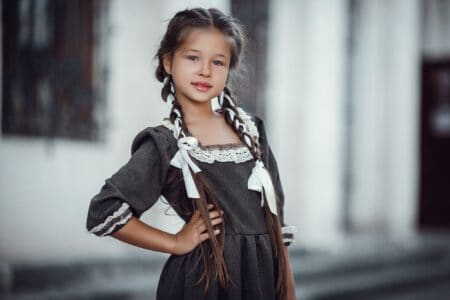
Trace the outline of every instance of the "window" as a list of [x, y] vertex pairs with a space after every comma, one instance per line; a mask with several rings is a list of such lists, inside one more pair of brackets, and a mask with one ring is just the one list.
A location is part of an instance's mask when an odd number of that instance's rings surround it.
[[105, 85], [107, 77], [106, 59], [107, 4], [106, 0], [83, 0], [69, 1], [47, 0], [17, 0], [13, 1], [2, 1], [2, 95], [2, 134], [39, 137], [60, 137], [84, 140], [96, 140], [100, 138], [104, 123]]

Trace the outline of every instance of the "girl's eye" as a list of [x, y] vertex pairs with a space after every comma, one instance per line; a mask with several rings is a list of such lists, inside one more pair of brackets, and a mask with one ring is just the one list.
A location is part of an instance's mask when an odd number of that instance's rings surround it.
[[189, 58], [187, 59], [194, 61], [198, 60], [198, 56], [190, 55], [186, 57]]
[[213, 63], [216, 65], [220, 66], [224, 66], [225, 64], [225, 63], [219, 60], [215, 60]]

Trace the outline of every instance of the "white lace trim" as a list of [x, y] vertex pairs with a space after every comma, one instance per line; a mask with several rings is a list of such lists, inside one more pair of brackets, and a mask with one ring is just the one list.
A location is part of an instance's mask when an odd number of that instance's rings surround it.
[[281, 231], [284, 235], [285, 233], [288, 234], [293, 234], [297, 232], [297, 227], [292, 225], [286, 225], [288, 226], [283, 226], [281, 229]]
[[119, 225], [127, 223], [129, 219], [134, 215], [131, 212], [128, 214], [123, 218], [119, 221], [112, 225], [102, 236], [106, 236], [108, 235]]
[[[189, 154], [197, 160], [203, 162], [212, 164], [216, 161], [221, 162], [229, 162], [240, 163], [248, 161], [254, 158], [251, 152], [246, 145], [238, 146], [232, 146], [228, 148], [220, 148], [220, 145], [214, 145], [209, 148], [196, 147], [198, 148], [189, 151]], [[259, 133], [255, 124], [249, 115], [242, 109], [238, 107], [239, 114], [242, 119], [245, 123], [246, 129], [249, 133], [257, 139], [259, 138]], [[164, 119], [161, 124], [173, 131], [173, 125], [168, 119]]]
[[[123, 214], [129, 207], [129, 205], [125, 202], [124, 202], [119, 209], [112, 214], [113, 215], [108, 216], [104, 222], [96, 226], [89, 231], [89, 232], [94, 233], [96, 233], [100, 231], [110, 223], [111, 221], [112, 220]], [[115, 226], [116, 225], [112, 226], [115, 227]]]
[[289, 245], [293, 243], [295, 240], [294, 238], [283, 238], [283, 242], [285, 245]]
[[[281, 231], [283, 235], [283, 242], [285, 245], [289, 245], [293, 243], [295, 240], [294, 235], [297, 231], [297, 227], [292, 225], [287, 225], [289, 226], [283, 226], [281, 229]], [[285, 236], [285, 234], [289, 234], [293, 235], [291, 237]]]
[[193, 150], [189, 151], [192, 157], [200, 161], [208, 163], [214, 163], [215, 161], [222, 162], [230, 162], [241, 163], [253, 159], [253, 157], [248, 147], [244, 145], [245, 146], [240, 146], [235, 148], [225, 149], [203, 149], [199, 147]]

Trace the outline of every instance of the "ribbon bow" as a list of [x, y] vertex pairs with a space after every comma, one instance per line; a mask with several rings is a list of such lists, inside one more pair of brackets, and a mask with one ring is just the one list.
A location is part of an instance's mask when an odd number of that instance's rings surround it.
[[267, 198], [266, 199], [267, 203], [270, 210], [274, 215], [277, 215], [277, 211], [275, 193], [274, 189], [270, 175], [264, 165], [262, 161], [258, 160], [254, 168], [252, 169], [252, 173], [249, 178], [248, 183], [248, 189], [260, 192], [261, 194], [261, 206], [265, 205], [264, 204], [264, 199], [263, 190]]
[[198, 144], [198, 140], [193, 137], [189, 136], [187, 137], [183, 137], [179, 139], [177, 144], [179, 149], [170, 162], [171, 165], [181, 169], [183, 174], [186, 190], [187, 194], [189, 198], [200, 198], [200, 196], [189, 168], [195, 173], [197, 173], [201, 171], [198, 166], [194, 163], [189, 155], [188, 151], [197, 148]]

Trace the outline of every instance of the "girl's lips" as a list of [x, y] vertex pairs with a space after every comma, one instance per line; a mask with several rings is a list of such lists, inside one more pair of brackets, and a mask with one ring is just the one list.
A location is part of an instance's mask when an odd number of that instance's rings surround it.
[[198, 82], [192, 82], [194, 83], [190, 83], [194, 86], [194, 88], [200, 91], [205, 91], [209, 90], [212, 86], [206, 83]]

